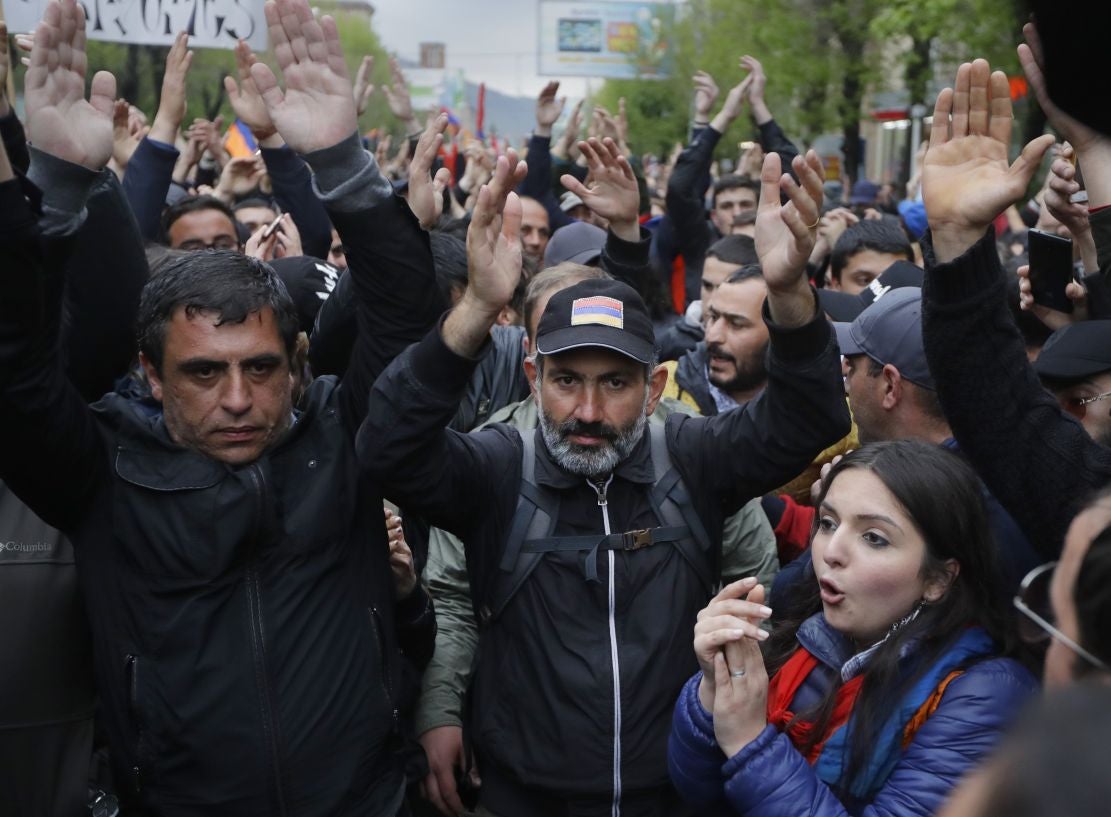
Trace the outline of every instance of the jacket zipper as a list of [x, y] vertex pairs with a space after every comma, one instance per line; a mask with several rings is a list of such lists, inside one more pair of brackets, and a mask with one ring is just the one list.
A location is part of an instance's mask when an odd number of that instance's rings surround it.
[[140, 794], [142, 790], [142, 772], [140, 761], [143, 752], [144, 736], [145, 727], [138, 704], [138, 657], [130, 653], [126, 658], [126, 666], [128, 697], [131, 713], [136, 729], [136, 747], [134, 761], [131, 771], [133, 788], [136, 794]]
[[[615, 551], [607, 548], [608, 566], [608, 623], [613, 681], [614, 720], [613, 771], [613, 800], [611, 813], [612, 817], [620, 817], [621, 787], [621, 703], [620, 672], [615, 615], [616, 604], [615, 589]], [[611, 474], [604, 483], [597, 484], [587, 481], [597, 494], [597, 502], [602, 511], [605, 533], [607, 537], [612, 533], [608, 509], [607, 490], [613, 478]]]
[[399, 711], [394, 704], [392, 684], [389, 676], [384, 638], [381, 631], [380, 622], [380, 616], [376, 606], [371, 606], [369, 610], [371, 619], [371, 625], [374, 632], [374, 641], [377, 648], [380, 661], [380, 675], [382, 688], [390, 707], [395, 730], [400, 730]]
[[252, 647], [264, 734], [271, 759], [274, 793], [279, 815], [286, 815], [286, 809], [282, 787], [282, 777], [274, 714], [266, 660], [265, 630], [262, 617], [260, 582], [255, 559], [262, 534], [262, 529], [266, 487], [264, 478], [255, 464], [246, 469], [255, 491], [254, 545], [246, 571], [245, 580], [252, 638]]

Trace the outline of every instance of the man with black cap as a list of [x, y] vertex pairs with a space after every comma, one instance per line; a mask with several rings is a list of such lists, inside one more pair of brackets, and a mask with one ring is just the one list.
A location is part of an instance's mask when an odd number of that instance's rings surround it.
[[1111, 320], [1092, 320], [1066, 326], [1052, 333], [1033, 366], [1044, 386], [1055, 394], [1065, 411], [1077, 418], [1094, 441], [1105, 446], [1111, 446]]
[[[531, 436], [499, 423], [469, 435], [446, 429], [472, 370], [488, 343], [489, 327], [511, 296], [520, 273], [519, 204], [497, 180], [482, 191], [468, 235], [470, 282], [465, 296], [434, 331], [400, 357], [378, 380], [358, 443], [363, 467], [392, 485], [390, 498], [464, 540], [474, 608], [482, 629], [473, 693], [471, 735], [482, 776], [480, 808], [491, 814], [621, 814], [648, 817], [689, 814], [669, 785], [666, 746], [674, 698], [695, 665], [687, 643], [691, 626], [717, 586], [723, 519], [752, 498], [795, 476], [826, 446], [844, 436], [849, 427], [835, 342], [804, 274], [822, 199], [821, 164], [814, 152], [794, 162], [802, 187], [781, 176], [778, 154], [766, 158], [756, 241], [769, 293], [764, 312], [770, 338], [768, 386], [760, 397], [738, 410], [711, 419], [673, 414], [662, 428], [645, 423], [662, 393], [667, 371], [656, 365], [653, 325], [641, 297], [620, 281], [588, 280], [552, 295], [537, 328], [537, 356], [527, 364], [541, 425]], [[791, 203], [780, 206], [781, 184]]]

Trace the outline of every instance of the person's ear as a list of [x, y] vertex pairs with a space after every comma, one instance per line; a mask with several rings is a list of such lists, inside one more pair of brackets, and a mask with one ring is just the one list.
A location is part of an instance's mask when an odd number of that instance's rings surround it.
[[948, 591], [959, 574], [960, 570], [960, 563], [955, 559], [948, 559], [943, 563], [941, 573], [927, 582], [923, 594], [923, 601], [927, 603], [934, 603], [940, 600]]
[[646, 405], [646, 414], [651, 415], [654, 411], [660, 400], [666, 387], [668, 381], [669, 375], [667, 368], [661, 364], [654, 369], [649, 379], [649, 392], [648, 401]]
[[529, 356], [524, 359], [523, 364], [525, 375], [529, 385], [533, 398], [539, 402], [538, 387], [538, 383], [537, 379], [538, 373], [538, 369], [536, 360], [534, 356]]
[[882, 375], [884, 386], [883, 400], [882, 402], [883, 408], [890, 411], [894, 409], [904, 397], [904, 386], [901, 375], [897, 368], [889, 363], [883, 366]]
[[152, 396], [156, 401], [162, 402], [163, 392], [161, 379], [156, 368], [150, 359], [141, 351], [139, 354], [139, 361], [144, 371], [150, 386]]

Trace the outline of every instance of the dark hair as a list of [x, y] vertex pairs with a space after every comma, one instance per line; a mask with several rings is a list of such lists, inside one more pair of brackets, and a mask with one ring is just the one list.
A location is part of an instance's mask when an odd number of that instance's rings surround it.
[[[921, 574], [926, 580], [941, 576], [947, 560], [957, 560], [960, 570], [940, 600], [923, 605], [917, 617], [891, 634], [872, 655], [853, 712], [853, 728], [841, 788], [846, 792], [866, 765], [882, 726], [904, 695], [971, 625], [980, 625], [1005, 653], [1011, 650], [1010, 620], [997, 587], [996, 552], [979, 481], [970, 467], [954, 454], [938, 446], [915, 440], [899, 440], [864, 445], [838, 462], [823, 481], [819, 507], [839, 474], [852, 468], [866, 469], [878, 477], [916, 526], [927, 547]], [[763, 648], [769, 676], [778, 671], [797, 648], [796, 633], [803, 622], [823, 609], [819, 589], [811, 562], [795, 593], [781, 601], [776, 612], [777, 624]], [[836, 683], [814, 711], [798, 714], [814, 720], [818, 727], [813, 730], [815, 744], [827, 729], [840, 681]], [[910, 642], [918, 642], [908, 659], [899, 656]], [[816, 513], [811, 542], [822, 516]]]
[[1104, 817], [1111, 795], [1111, 778], [1105, 773], [1107, 736], [1111, 731], [1111, 688], [1106, 683], [1086, 681], [1051, 691], [1023, 715], [1014, 731], [1006, 738], [988, 767], [992, 785], [981, 810], [968, 817]]
[[429, 235], [430, 245], [437, 285], [440, 290], [444, 303], [449, 305], [453, 302], [451, 296], [454, 289], [466, 289], [468, 282], [468, 266], [465, 241], [445, 233], [433, 231]]
[[717, 199], [720, 193], [735, 189], [746, 189], [753, 190], [759, 198], [760, 188], [760, 184], [754, 180], [734, 174], [727, 174], [716, 180], [713, 184], [711, 206], [716, 207]]
[[706, 256], [716, 258], [723, 262], [740, 266], [759, 264], [759, 259], [755, 249], [755, 243], [753, 238], [745, 235], [730, 235], [715, 241], [706, 252]]
[[759, 264], [748, 264], [730, 273], [721, 285], [742, 283], [749, 280], [758, 279], [763, 280], [763, 276], [762, 269]]
[[850, 258], [862, 251], [869, 250], [882, 253], [900, 254], [909, 261], [914, 261], [914, 253], [906, 234], [898, 225], [886, 220], [864, 219], [846, 229], [837, 241], [830, 256], [831, 274], [835, 280], [840, 280], [842, 272]]
[[161, 375], [166, 328], [177, 309], [183, 307], [188, 318], [202, 312], [215, 312], [218, 316], [217, 325], [241, 323], [251, 314], [268, 307], [273, 310], [279, 333], [287, 354], [287, 361], [292, 361], [299, 329], [298, 314], [286, 287], [271, 267], [263, 262], [235, 251], [205, 251], [170, 260], [149, 280], [142, 291], [137, 318], [137, 332], [140, 350]]
[[170, 244], [169, 235], [170, 228], [178, 219], [187, 214], [204, 210], [217, 210], [225, 214], [235, 229], [237, 221], [233, 212], [222, 200], [210, 195], [202, 195], [184, 198], [164, 210], [161, 219], [161, 229], [163, 241], [168, 245]]
[[253, 196], [238, 201], [232, 208], [233, 212], [238, 213], [239, 210], [249, 208], [267, 208], [278, 212], [280, 209], [272, 199], [265, 199], [257, 196]]

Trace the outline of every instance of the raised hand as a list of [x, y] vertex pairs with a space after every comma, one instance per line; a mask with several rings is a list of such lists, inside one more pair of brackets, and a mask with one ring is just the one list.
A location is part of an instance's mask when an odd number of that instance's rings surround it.
[[247, 125], [258, 142], [269, 140], [276, 135], [276, 129], [265, 104], [251, 75], [251, 66], [257, 62], [257, 58], [245, 41], [240, 38], [234, 50], [238, 81], [229, 76], [224, 77], [224, 85], [233, 109], [238, 119]]
[[566, 97], [556, 98], [560, 83], [556, 81], [551, 81], [543, 88], [538, 96], [536, 106], [536, 135], [550, 137], [553, 124], [559, 119], [566, 102]]
[[297, 152], [303, 154], [336, 145], [357, 131], [357, 116], [353, 93], [334, 19], [326, 14], [318, 24], [305, 0], [267, 0], [265, 10], [271, 43], [286, 85], [285, 93], [279, 88], [275, 75], [267, 65], [258, 61], [251, 66], [251, 74], [273, 122], [283, 139]]
[[552, 154], [560, 158], [566, 158], [572, 155], [572, 148], [576, 145], [581, 127], [581, 113], [584, 102], [581, 98], [572, 108], [568, 118], [566, 126], [558, 141], [552, 148]]
[[417, 579], [412, 552], [405, 539], [401, 516], [396, 515], [390, 508], [384, 508], [390, 556], [389, 558], [397, 599], [405, 599], [416, 589]]
[[150, 138], [165, 144], [174, 145], [178, 131], [186, 113], [186, 88], [187, 78], [194, 53], [188, 50], [188, 34], [183, 31], [178, 34], [167, 56], [158, 109], [151, 127]]
[[[755, 230], [756, 248], [770, 295], [807, 288], [805, 268], [815, 242], [823, 198], [823, 170], [821, 161], [814, 150], [809, 150], [805, 157], [795, 156], [792, 167], [803, 185], [796, 183], [790, 174], [782, 173], [779, 155], [773, 152], [765, 157], [761, 175], [761, 191]], [[780, 190], [788, 195], [788, 204], [781, 204]], [[769, 308], [775, 311], [774, 301], [769, 301]]]
[[1072, 147], [1066, 143], [1051, 165], [1050, 172], [1047, 176], [1043, 202], [1050, 214], [1067, 227], [1075, 243], [1084, 233], [1090, 233], [1090, 227], [1087, 207], [1083, 204], [1071, 201], [1072, 194], [1079, 191], [1080, 186], [1076, 181], [1076, 168], [1071, 160], [1074, 154]]
[[700, 70], [693, 76], [694, 90], [694, 123], [704, 125], [709, 123], [710, 113], [720, 93], [719, 89], [714, 79], [709, 73]]
[[720, 133], [724, 133], [740, 114], [747, 97], [748, 90], [752, 82], [752, 75], [746, 77], [739, 83], [731, 88], [727, 95], [722, 108], [712, 121], [710, 126]]
[[365, 55], [362, 60], [356, 75], [353, 91], [353, 98], [355, 102], [357, 114], [361, 116], [366, 110], [371, 96], [376, 87], [369, 81], [375, 61], [373, 55]]
[[1041, 304], [1034, 300], [1032, 285], [1030, 279], [1030, 269], [1029, 264], [1018, 266], [1017, 273], [1019, 281], [1019, 296], [1020, 308], [1031, 313], [1053, 332], [1072, 323], [1083, 321], [1089, 318], [1088, 293], [1083, 284], [1076, 281], [1070, 281], [1065, 288], [1066, 297], [1073, 303], [1073, 313], [1067, 313]]
[[513, 189], [523, 180], [527, 169], [524, 162], [520, 162], [515, 151], [510, 149], [505, 156], [499, 156], [492, 181], [480, 189], [467, 236], [468, 269], [469, 283], [464, 298], [485, 310], [491, 310], [495, 314], [511, 300], [521, 272], [522, 260], [522, 249], [520, 240], [521, 204]]
[[451, 182], [451, 173], [446, 167], [440, 168], [433, 179], [430, 174], [438, 152], [443, 143], [443, 135], [448, 123], [448, 116], [442, 113], [429, 123], [422, 133], [409, 166], [409, 192], [407, 198], [409, 207], [425, 230], [430, 230], [436, 223], [442, 213], [443, 197], [443, 190]]
[[640, 194], [633, 170], [626, 158], [620, 154], [614, 139], [608, 137], [601, 141], [594, 138], [579, 143], [579, 148], [588, 165], [591, 182], [589, 187], [570, 174], [563, 175], [560, 180], [567, 189], [582, 199], [583, 203], [595, 213], [607, 219], [615, 235], [627, 241], [638, 241], [640, 235], [638, 221]]
[[741, 59], [741, 67], [749, 72], [748, 77], [750, 81], [746, 96], [752, 110], [753, 116], [757, 124], [761, 125], [769, 121], [773, 118], [766, 104], [764, 95], [766, 86], [767, 78], [761, 63], [756, 58], [746, 54]]
[[113, 117], [113, 149], [112, 158], [118, 172], [122, 173], [126, 168], [136, 148], [149, 129], [133, 127], [130, 107], [126, 100], [121, 99], [114, 102]]
[[391, 82], [383, 87], [383, 91], [387, 98], [388, 106], [395, 117], [405, 124], [409, 133], [415, 133], [419, 127], [413, 112], [408, 85], [397, 59], [391, 57], [390, 62]]
[[267, 171], [265, 164], [260, 156], [237, 157], [230, 160], [221, 173], [216, 189], [216, 195], [230, 204], [240, 197], [256, 189]]
[[1029, 83], [1035, 93], [1038, 103], [1051, 125], [1063, 139], [1071, 143], [1078, 152], [1083, 152], [1098, 140], [1105, 139], [1099, 132], [1085, 125], [1056, 106], [1049, 97], [1042, 68], [1043, 62], [1041, 43], [1036, 26], [1032, 23], [1027, 23], [1022, 29], [1028, 44], [1020, 44], [1017, 49], [1021, 65]]
[[937, 97], [929, 146], [922, 165], [922, 191], [936, 256], [942, 262], [952, 260], [981, 238], [994, 218], [1023, 195], [1044, 153], [1054, 142], [1053, 135], [1043, 135], [1028, 143], [1013, 164], [1008, 164], [1008, 150], [1013, 120], [1009, 86], [1006, 76], [1001, 70], [992, 73], [986, 59], [960, 65], [954, 89], [944, 88]]
[[47, 4], [43, 19], [37, 28], [25, 81], [25, 99], [28, 141], [41, 151], [97, 171], [106, 165], [113, 153], [113, 113], [117, 82], [112, 74], [101, 70], [93, 77], [88, 101], [84, 95], [87, 60], [85, 49], [86, 35], [84, 9], [73, 0], [62, 0]]

